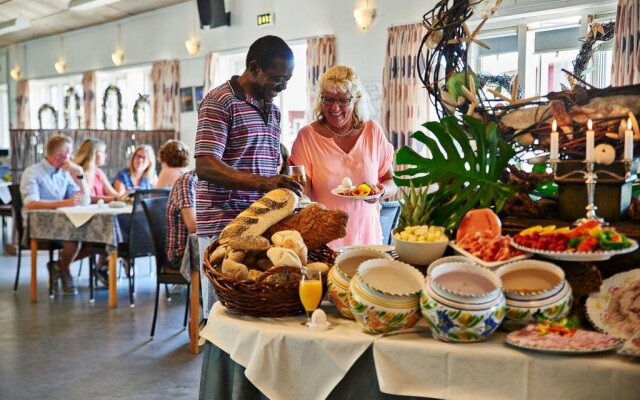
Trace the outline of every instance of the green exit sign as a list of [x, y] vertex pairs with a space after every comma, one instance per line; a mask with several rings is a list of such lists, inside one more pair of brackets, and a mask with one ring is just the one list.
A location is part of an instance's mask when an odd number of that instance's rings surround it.
[[272, 13], [265, 13], [263, 14], [259, 14], [257, 17], [257, 24], [259, 27], [273, 25], [274, 23], [274, 14]]

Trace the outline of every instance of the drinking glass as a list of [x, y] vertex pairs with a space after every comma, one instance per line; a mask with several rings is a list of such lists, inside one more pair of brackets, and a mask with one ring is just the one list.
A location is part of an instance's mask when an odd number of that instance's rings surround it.
[[301, 272], [301, 278], [299, 286], [299, 294], [301, 302], [305, 310], [307, 317], [306, 324], [311, 323], [311, 313], [319, 306], [322, 296], [322, 288], [321, 271], [310, 271], [304, 268]]
[[306, 176], [305, 169], [303, 165], [294, 166], [296, 165], [288, 167], [290, 168], [289, 176], [290, 178], [298, 182], [303, 188], [304, 189], [306, 182]]

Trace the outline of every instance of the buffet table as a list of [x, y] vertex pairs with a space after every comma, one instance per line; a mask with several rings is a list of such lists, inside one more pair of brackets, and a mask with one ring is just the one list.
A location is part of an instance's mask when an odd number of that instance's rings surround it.
[[640, 361], [613, 353], [571, 356], [522, 351], [504, 344], [505, 333], [497, 333], [485, 342], [473, 344], [450, 344], [434, 340], [422, 322], [410, 333], [382, 336], [369, 335], [360, 331], [355, 322], [338, 317], [333, 306], [323, 306], [333, 324], [330, 330], [322, 332], [313, 331], [300, 324], [304, 316], [285, 318], [253, 318], [229, 313], [219, 302], [211, 308], [207, 325], [200, 335], [207, 340], [203, 362], [200, 390], [200, 399], [229, 398], [254, 398], [258, 395], [273, 399], [376, 398], [386, 399], [402, 396], [425, 398], [549, 399], [553, 398], [576, 399], [636, 399], [640, 391]]

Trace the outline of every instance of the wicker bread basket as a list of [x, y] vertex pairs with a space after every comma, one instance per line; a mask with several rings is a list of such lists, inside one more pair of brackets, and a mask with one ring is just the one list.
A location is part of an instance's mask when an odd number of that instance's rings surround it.
[[[255, 281], [233, 279], [222, 273], [219, 269], [219, 265], [212, 265], [209, 261], [209, 256], [218, 246], [218, 241], [214, 241], [204, 252], [203, 269], [204, 273], [212, 283], [220, 302], [231, 311], [241, 314], [256, 317], [278, 317], [291, 316], [305, 312], [299, 298], [299, 287], [300, 269], [293, 267], [282, 267], [274, 268], [263, 274]], [[316, 250], [309, 252], [308, 257], [309, 261], [323, 262], [332, 267], [336, 254], [326, 245]], [[291, 280], [283, 283], [273, 283], [263, 281], [268, 275], [288, 271], [293, 275]], [[326, 290], [326, 274], [322, 275], [324, 292]]]

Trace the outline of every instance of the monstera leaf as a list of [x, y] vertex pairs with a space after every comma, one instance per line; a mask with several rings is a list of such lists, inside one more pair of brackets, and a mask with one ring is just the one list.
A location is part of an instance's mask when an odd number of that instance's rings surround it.
[[[460, 220], [470, 209], [493, 207], [499, 212], [506, 200], [514, 194], [518, 189], [499, 180], [510, 159], [515, 155], [514, 150], [500, 138], [499, 131], [494, 123], [485, 126], [481, 121], [468, 116], [463, 116], [463, 124], [454, 116], [442, 118], [441, 122], [428, 122], [422, 125], [434, 135], [435, 139], [420, 131], [413, 133], [411, 137], [425, 144], [431, 153], [431, 158], [425, 158], [409, 147], [403, 147], [396, 153], [396, 164], [408, 166], [405, 170], [395, 171], [395, 182], [399, 186], [434, 187], [426, 198], [431, 208], [430, 224], [443, 226], [450, 232], [457, 228]], [[475, 139], [476, 151], [471, 148], [470, 139]]]

